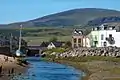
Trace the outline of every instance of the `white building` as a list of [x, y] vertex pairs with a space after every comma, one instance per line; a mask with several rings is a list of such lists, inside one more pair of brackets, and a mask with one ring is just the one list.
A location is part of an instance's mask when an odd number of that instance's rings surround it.
[[48, 45], [47, 49], [51, 49], [56, 48], [54, 44], [52, 42]]
[[92, 47], [90, 45], [90, 41], [89, 36], [88, 38], [87, 36], [83, 38], [83, 47]]
[[90, 45], [90, 41], [88, 36], [83, 35], [83, 34], [82, 30], [78, 29], [74, 29], [72, 35], [72, 48], [76, 48], [85, 47], [92, 47]]
[[93, 29], [89, 35], [90, 35], [90, 42], [92, 47], [104, 47], [113, 46], [120, 47], [120, 31], [119, 27], [104, 25], [100, 25], [102, 26]]

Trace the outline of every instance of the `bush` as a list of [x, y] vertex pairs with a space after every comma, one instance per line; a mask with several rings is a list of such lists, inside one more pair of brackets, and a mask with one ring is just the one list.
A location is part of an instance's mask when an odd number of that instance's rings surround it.
[[58, 40], [57, 37], [53, 37], [48, 41], [51, 42], [56, 42]]
[[58, 53], [62, 53], [66, 51], [66, 49], [64, 48], [52, 48], [54, 49], [50, 49], [43, 51], [49, 54], [50, 53], [54, 52]]

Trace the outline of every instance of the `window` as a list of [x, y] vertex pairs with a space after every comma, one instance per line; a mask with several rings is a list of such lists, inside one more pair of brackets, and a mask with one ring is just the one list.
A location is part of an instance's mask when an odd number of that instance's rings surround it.
[[112, 34], [109, 34], [109, 37], [112, 37]]
[[104, 40], [104, 35], [102, 33], [101, 38], [101, 40]]
[[96, 47], [98, 43], [98, 41], [94, 41], [94, 47]]
[[113, 26], [112, 28], [114, 31], [115, 27], [115, 26]]
[[104, 27], [104, 30], [107, 30], [107, 27]]
[[75, 39], [74, 37], [74, 43], [78, 42], [77, 41], [76, 37]]
[[95, 40], [97, 40], [97, 36], [95, 34]]
[[79, 47], [81, 47], [81, 44], [78, 44]]
[[97, 27], [97, 30], [100, 30], [100, 27]]
[[107, 45], [106, 41], [105, 43], [104, 41], [104, 47], [108, 46]]
[[81, 39], [79, 37], [78, 42], [79, 43], [81, 43]]

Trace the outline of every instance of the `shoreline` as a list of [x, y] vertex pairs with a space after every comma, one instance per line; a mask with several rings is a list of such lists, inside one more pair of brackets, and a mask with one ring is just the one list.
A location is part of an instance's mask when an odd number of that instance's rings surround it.
[[57, 63], [65, 65], [74, 67], [74, 68], [79, 70], [85, 73], [85, 76], [82, 75], [81, 80], [88, 80], [88, 78], [91, 73], [88, 71], [90, 70], [88, 70], [83, 66], [79, 65], [79, 67], [77, 63], [76, 65], [76, 62], [72, 62], [68, 60], [58, 59], [44, 58], [43, 59], [43, 60]]
[[[27, 67], [24, 67], [19, 65], [15, 63], [7, 63], [1, 67], [3, 68], [2, 73], [0, 79], [1, 80], [10, 80], [11, 78], [11, 76], [16, 75], [20, 75], [25, 73], [27, 69]], [[12, 69], [14, 69], [13, 73], [12, 70]]]
[[[117, 62], [111, 61], [107, 60], [109, 61], [104, 60], [100, 60], [86, 61], [81, 61], [79, 60], [77, 61], [72, 58], [73, 59], [67, 58], [68, 59], [64, 58], [52, 58], [47, 57], [43, 58], [43, 60], [50, 61], [50, 62], [54, 62], [58, 63], [63, 64], [74, 67], [75, 68], [84, 72], [85, 74], [85, 76], [82, 76], [82, 80], [120, 80], [120, 63], [119, 61]], [[115, 59], [116, 61], [116, 58]]]
[[29, 66], [23, 62], [22, 61], [18, 61], [18, 58], [11, 57], [3, 55], [0, 55], [0, 80], [11, 80], [12, 77], [16, 75], [19, 75], [24, 74]]

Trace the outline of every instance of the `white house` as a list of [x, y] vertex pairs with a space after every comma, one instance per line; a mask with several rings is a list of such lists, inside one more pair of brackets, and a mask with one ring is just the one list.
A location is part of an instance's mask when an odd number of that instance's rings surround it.
[[54, 44], [51, 42], [50, 43], [47, 47], [47, 49], [51, 49], [56, 48]]
[[74, 29], [72, 35], [72, 48], [86, 47], [92, 47], [90, 45], [90, 41], [88, 36], [83, 35], [83, 31], [80, 29]]
[[54, 41], [56, 42], [45, 42], [41, 43], [40, 47], [44, 48], [51, 49], [58, 47], [62, 47], [64, 44], [64, 42]]
[[114, 26], [102, 25], [98, 27], [93, 29], [89, 35], [90, 35], [90, 39], [91, 47], [93, 46], [96, 47], [104, 47], [113, 46], [120, 47], [120, 31], [118, 27], [117, 28]]

